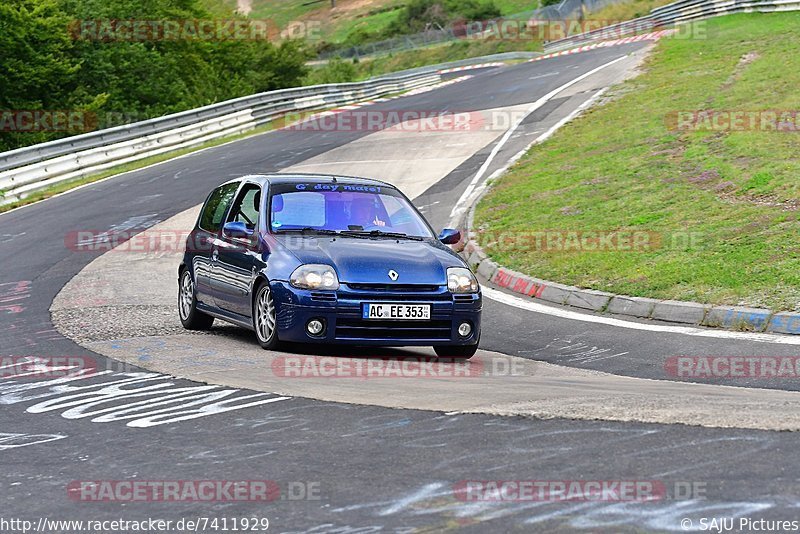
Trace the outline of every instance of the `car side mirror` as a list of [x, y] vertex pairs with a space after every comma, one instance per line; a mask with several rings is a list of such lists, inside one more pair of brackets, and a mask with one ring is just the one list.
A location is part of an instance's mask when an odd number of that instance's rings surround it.
[[232, 221], [225, 224], [223, 228], [223, 235], [233, 238], [248, 238], [254, 234], [254, 230], [248, 229], [245, 223], [236, 221]]
[[458, 243], [461, 239], [461, 234], [458, 230], [445, 228], [441, 232], [438, 237], [438, 238], [443, 244], [450, 245]]

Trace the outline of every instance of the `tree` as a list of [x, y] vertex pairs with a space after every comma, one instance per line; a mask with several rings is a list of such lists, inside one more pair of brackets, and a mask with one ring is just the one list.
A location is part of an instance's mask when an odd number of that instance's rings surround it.
[[[308, 72], [305, 63], [311, 55], [302, 42], [289, 41], [276, 45], [268, 41], [268, 32], [197, 35], [184, 29], [200, 26], [200, 22], [225, 25], [221, 21], [235, 19], [248, 25], [247, 20], [232, 13], [210, 15], [198, 0], [5, 0], [0, 5], [0, 110], [81, 110], [97, 112], [98, 118], [92, 126], [102, 127], [152, 118], [259, 92], [300, 85]], [[32, 144], [76, 132], [54, 132], [22, 133], [9, 131], [7, 122], [0, 124], [0, 151]], [[140, 38], [129, 31], [126, 38], [118, 29], [134, 20], [151, 30]], [[167, 38], [155, 25], [178, 24], [182, 32]]]
[[0, 128], [0, 151], [47, 140], [59, 135], [51, 131], [27, 132], [13, 131], [19, 125], [13, 117], [18, 117], [19, 111], [42, 110], [66, 110], [80, 104], [74, 96], [80, 63], [71, 53], [72, 43], [66, 31], [69, 20], [59, 9], [54, 0], [6, 0], [0, 4], [0, 108], [5, 114], [4, 128]]

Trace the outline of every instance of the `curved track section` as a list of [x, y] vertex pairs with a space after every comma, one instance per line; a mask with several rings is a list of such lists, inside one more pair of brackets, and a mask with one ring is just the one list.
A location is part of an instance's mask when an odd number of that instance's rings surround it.
[[[694, 424], [703, 426], [751, 428], [770, 430], [800, 430], [800, 393], [631, 378], [565, 367], [484, 351], [465, 364], [435, 364], [419, 367], [425, 359], [436, 360], [432, 350], [375, 351], [341, 348], [326, 351], [325, 347], [295, 347], [307, 355], [264, 352], [247, 332], [227, 326], [212, 330], [210, 334], [191, 335], [182, 329], [177, 317], [175, 296], [177, 292], [176, 266], [181, 260], [174, 247], [138, 252], [136, 243], [145, 245], [151, 236], [187, 235], [200, 212], [197, 206], [149, 229], [146, 234], [99, 257], [72, 279], [54, 301], [51, 311], [58, 330], [93, 352], [149, 370], [206, 383], [330, 401], [398, 408], [554, 418]], [[381, 357], [395, 360], [396, 373], [384, 360], [374, 361]], [[316, 356], [319, 352], [332, 354], [334, 358]]]
[[[5, 358], [75, 357], [95, 362], [98, 370], [67, 378], [56, 366], [15, 369], [4, 364], [0, 382], [0, 482], [4, 489], [3, 517], [112, 520], [119, 519], [267, 516], [276, 531], [330, 532], [487, 531], [576, 530], [625, 532], [678, 531], [683, 517], [751, 517], [783, 520], [797, 512], [798, 451], [793, 433], [614, 421], [527, 418], [434, 411], [386, 409], [378, 398], [373, 406], [305, 399], [254, 383], [251, 390], [222, 384], [226, 369], [242, 368], [251, 358], [252, 338], [238, 329], [222, 327], [207, 336], [184, 336], [192, 348], [201, 339], [209, 354], [183, 353], [177, 344], [164, 356], [164, 345], [130, 349], [145, 337], [184, 339], [175, 328], [174, 294], [164, 295], [157, 276], [137, 288], [88, 279], [94, 272], [124, 280], [128, 270], [142, 272], [131, 259], [115, 266], [115, 254], [106, 255], [76, 279], [97, 285], [55, 296], [104, 251], [79, 252], [67, 246], [66, 234], [79, 231], [140, 232], [196, 206], [210, 188], [232, 177], [327, 162], [322, 155], [368, 137], [365, 131], [307, 132], [290, 130], [257, 136], [87, 186], [77, 191], [0, 216], [0, 314], [0, 354]], [[589, 389], [598, 371], [634, 377], [663, 378], [665, 359], [676, 354], [779, 354], [792, 348], [750, 341], [734, 342], [650, 332], [638, 332], [562, 318], [487, 301], [485, 350], [479, 361], [521, 362], [522, 376], [506, 378], [519, 391], [543, 378], [584, 394], [583, 405], [600, 404]], [[524, 106], [583, 73], [644, 47], [638, 43], [484, 72], [445, 88], [370, 106], [371, 110], [473, 111]], [[290, 483], [314, 484], [314, 496], [266, 503], [231, 502], [82, 502], [69, 489], [78, 480], [243, 480], [274, 479], [284, 491]], [[463, 502], [455, 491], [462, 480], [658, 480], [671, 490], [666, 500], [646, 503], [590, 502]], [[456, 156], [420, 189], [415, 200], [434, 224], [441, 227], [493, 146], [490, 138], [471, 155], [449, 146]], [[497, 167], [611, 81], [600, 76], [575, 85], [534, 113], [497, 153]], [[728, 395], [745, 397], [748, 393], [721, 387], [693, 408], [699, 414]], [[436, 379], [422, 383], [433, 403], [453, 401], [439, 390], [457, 380]], [[564, 369], [497, 355], [501, 353], [578, 368], [572, 375], [547, 375]], [[741, 381], [735, 385], [796, 389], [796, 384]], [[795, 402], [792, 395], [774, 391], [772, 409]], [[459, 381], [480, 380], [482, 395], [501, 381], [478, 376]], [[672, 489], [701, 484], [703, 494], [679, 495]], [[376, 383], [369, 380], [336, 388], [364, 387], [374, 398]], [[399, 396], [406, 378], [382, 383]], [[55, 321], [81, 344], [63, 336], [52, 325], [50, 307]], [[267, 356], [259, 351], [251, 367], [264, 369]], [[320, 381], [311, 379], [291, 387], [320, 388]], [[754, 406], [769, 394], [751, 388]], [[170, 375], [145, 369], [170, 364]], [[132, 364], [104, 357], [113, 351]], [[664, 388], [687, 386], [668, 382]]]

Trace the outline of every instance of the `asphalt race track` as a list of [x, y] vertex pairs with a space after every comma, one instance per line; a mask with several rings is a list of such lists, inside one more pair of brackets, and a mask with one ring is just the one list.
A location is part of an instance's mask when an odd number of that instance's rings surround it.
[[[734, 423], [697, 426], [630, 421], [569, 419], [457, 413], [443, 409], [396, 409], [391, 398], [371, 403], [325, 401], [268, 389], [243, 389], [209, 378], [199, 383], [154, 370], [145, 359], [118, 362], [85, 348], [86, 344], [153, 335], [153, 318], [170, 313], [166, 305], [130, 306], [121, 315], [105, 301], [91, 302], [91, 294], [118, 298], [127, 288], [83, 288], [88, 299], [72, 306], [71, 333], [80, 343], [63, 336], [54, 326], [54, 298], [102, 252], [78, 252], [65, 245], [65, 235], [77, 231], [142, 231], [199, 205], [213, 186], [234, 177], [254, 173], [378, 168], [371, 148], [397, 168], [401, 155], [392, 156], [393, 140], [368, 131], [307, 132], [288, 130], [263, 134], [99, 182], [53, 199], [0, 215], [0, 357], [95, 358], [102, 373], [70, 380], [37, 376], [9, 379], [0, 374], [0, 458], [4, 516], [23, 518], [125, 520], [268, 517], [271, 531], [286, 532], [537, 531], [631, 532], [692, 530], [704, 518], [792, 519], [798, 508], [799, 454], [795, 434], [737, 426], [735, 404], [724, 409]], [[689, 335], [622, 327], [540, 313], [486, 298], [481, 348], [487, 353], [530, 359], [533, 377], [539, 361], [591, 375], [595, 371], [638, 379], [675, 380], [665, 370], [668, 359], [677, 355], [706, 356], [796, 355], [799, 340], [767, 342], [748, 336]], [[637, 43], [531, 63], [471, 72], [470, 78], [436, 90], [369, 106], [371, 110], [477, 111], [522, 109], [552, 90], [615, 59], [626, 58], [558, 95], [532, 114], [499, 152], [486, 176], [503, 166], [512, 156], [634, 66], [647, 44]], [[501, 135], [498, 131], [479, 139], [439, 139], [448, 161], [434, 163], [436, 153], [420, 154], [414, 167], [393, 177], [437, 228], [448, 225], [452, 210]], [[511, 502], [463, 501], [455, 490], [463, 480], [551, 480], [660, 481], [667, 497], [654, 502]], [[101, 502], [81, 499], [74, 490], [78, 481], [133, 480], [269, 480], [278, 483], [282, 497], [272, 502]], [[210, 336], [191, 336], [190, 344], [236, 347], [256, 341], [237, 328], [217, 325]], [[721, 385], [798, 391], [798, 385], [789, 380], [725, 380]], [[153, 396], [123, 398], [130, 387], [150, 387]], [[198, 401], [170, 405], [170, 395]], [[796, 402], [795, 395], [773, 391], [787, 402]], [[148, 286], [134, 291], [148, 296]]]

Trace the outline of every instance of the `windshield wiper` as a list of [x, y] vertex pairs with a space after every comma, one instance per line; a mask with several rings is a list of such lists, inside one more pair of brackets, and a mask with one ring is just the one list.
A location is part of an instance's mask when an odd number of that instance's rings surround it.
[[319, 229], [311, 227], [306, 227], [302, 228], [294, 229], [279, 230], [275, 233], [297, 233], [308, 234], [331, 235], [340, 235], [340, 232], [332, 230], [326, 229]]
[[418, 236], [412, 236], [404, 233], [394, 232], [386, 232], [379, 230], [364, 231], [353, 230], [341, 231], [341, 234], [346, 235], [393, 238], [402, 239], [407, 239], [417, 241], [421, 241], [425, 238]]

